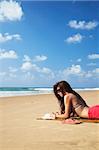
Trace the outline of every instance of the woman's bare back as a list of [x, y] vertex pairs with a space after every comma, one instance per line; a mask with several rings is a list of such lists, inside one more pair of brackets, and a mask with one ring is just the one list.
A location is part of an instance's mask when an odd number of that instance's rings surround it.
[[72, 108], [77, 114], [78, 115], [81, 117], [88, 118], [88, 110], [89, 108], [86, 103], [82, 98], [75, 95], [71, 93], [68, 93], [69, 97], [70, 97], [71, 101]]

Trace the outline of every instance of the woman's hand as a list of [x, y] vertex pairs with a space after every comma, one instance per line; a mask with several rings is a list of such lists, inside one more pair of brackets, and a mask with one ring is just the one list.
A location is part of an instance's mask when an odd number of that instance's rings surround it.
[[68, 118], [68, 115], [67, 117], [65, 113], [63, 114], [61, 114], [57, 112], [55, 114], [54, 112], [52, 113], [55, 117], [55, 119], [64, 119]]
[[54, 115], [55, 119], [61, 114], [58, 112], [54, 113], [54, 112], [51, 113]]
[[56, 119], [56, 114], [53, 112], [52, 111], [51, 117], [54, 119]]

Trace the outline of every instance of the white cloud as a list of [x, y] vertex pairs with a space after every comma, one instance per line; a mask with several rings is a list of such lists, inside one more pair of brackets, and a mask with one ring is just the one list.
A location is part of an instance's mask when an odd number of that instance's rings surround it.
[[69, 80], [67, 81], [72, 80], [76, 80], [74, 81], [78, 80], [77, 81], [81, 79], [82, 80], [84, 78], [85, 72], [86, 71], [82, 70], [81, 66], [77, 64], [77, 65], [72, 64], [72, 65], [62, 70], [58, 70], [60, 71], [56, 72], [56, 76], [55, 79], [62, 80]]
[[0, 35], [0, 43], [6, 42], [12, 40], [21, 40], [21, 36], [19, 34], [15, 34], [11, 35], [9, 33], [5, 33], [4, 36], [1, 32]]
[[42, 56], [38, 55], [36, 57], [35, 55], [34, 61], [36, 62], [45, 61], [47, 58], [47, 56], [41, 55]]
[[98, 73], [99, 75], [99, 68], [97, 68], [93, 70], [93, 73]]
[[68, 24], [71, 28], [80, 29], [84, 29], [89, 30], [93, 29], [98, 26], [98, 22], [96, 21], [88, 21], [90, 22], [83, 21], [79, 21], [77, 22], [76, 20], [72, 20], [68, 22], [70, 23]]
[[87, 64], [87, 66], [95, 66], [97, 64], [95, 63], [91, 63]]
[[40, 68], [35, 64], [33, 64], [29, 61], [27, 61], [23, 63], [21, 67], [21, 69], [23, 72], [32, 71], [40, 72]]
[[77, 58], [77, 62], [81, 62], [82, 61], [80, 57], [78, 60]]
[[17, 74], [16, 74], [18, 71], [18, 69], [13, 67], [9, 67], [8, 70], [8, 76], [11, 78], [16, 78], [17, 76]]
[[95, 77], [95, 78], [99, 78], [99, 68], [95, 68], [94, 70], [86, 72], [85, 75], [86, 78]]
[[[33, 60], [34, 62], [38, 62], [45, 61], [47, 58], [47, 56], [42, 55], [38, 55], [36, 56], [35, 56]], [[31, 62], [32, 60], [28, 55], [24, 55], [23, 61], [26, 62]]]
[[86, 71], [84, 77], [89, 78], [93, 76], [92, 71], [88, 71], [87, 73]]
[[23, 71], [27, 71], [31, 70], [33, 66], [31, 62], [24, 62], [21, 67], [22, 72]]
[[82, 76], [83, 74], [83, 72], [80, 65], [72, 65], [72, 66], [67, 68], [62, 71], [61, 70], [59, 74], [62, 76], [63, 74], [63, 77], [67, 77], [67, 79], [70, 75], [75, 76]]
[[0, 2], [0, 22], [10, 21], [14, 21], [21, 20], [22, 16], [23, 16], [23, 12], [21, 7], [19, 3], [15, 1], [11, 0], [10, 1], [4, 0]]
[[31, 60], [29, 56], [28, 55], [24, 55], [24, 57], [23, 61], [28, 62], [32, 61]]
[[25, 79], [30, 81], [35, 79], [35, 76], [29, 72], [27, 72], [24, 77]]
[[65, 42], [70, 43], [80, 43], [82, 41], [83, 37], [82, 35], [78, 33], [79, 34], [72, 35], [74, 36], [68, 37], [65, 41]]
[[74, 79], [72, 80], [82, 81], [86, 81], [87, 79], [87, 82], [90, 78], [91, 80], [98, 79], [99, 77], [99, 68], [96, 68], [92, 70], [86, 70], [86, 71], [82, 69], [80, 65], [73, 65], [71, 66], [66, 68], [66, 69], [58, 71], [56, 75], [56, 79], [60, 80], [61, 78], [61, 80], [66, 79], [66, 80], [70, 80]]
[[40, 72], [40, 68], [35, 64], [32, 64], [32, 71]]
[[9, 67], [8, 70], [9, 68], [9, 72], [14, 73], [15, 73], [19, 70], [17, 68]]
[[3, 49], [4, 50], [0, 50], [0, 59], [17, 59], [18, 57], [17, 53], [13, 50], [11, 50], [7, 51]]
[[92, 54], [87, 56], [89, 57], [87, 58], [92, 59], [99, 59], [99, 54]]
[[72, 66], [66, 69], [65, 71], [66, 71], [68, 75], [71, 74], [77, 74], [81, 73], [81, 66], [79, 65], [72, 65]]
[[50, 69], [45, 67], [41, 68], [36, 65], [37, 64], [32, 64], [31, 62], [27, 61], [28, 62], [24, 62], [21, 67], [22, 70], [25, 71], [35, 71], [41, 73], [49, 74], [51, 71]]
[[[47, 79], [51, 78], [50, 79], [54, 78], [54, 74], [50, 68], [45, 67], [41, 68], [35, 64], [30, 63], [32, 62], [26, 61], [28, 62], [24, 62], [21, 67], [21, 69], [22, 71], [28, 73], [26, 72], [30, 72], [29, 75], [30, 73], [35, 74], [40, 77], [43, 78], [41, 77], [46, 78], [47, 77]], [[46, 75], [47, 75], [47, 76], [46, 76]]]
[[6, 72], [0, 72], [0, 76], [2, 76], [2, 77], [6, 75]]
[[47, 74], [51, 73], [51, 69], [44, 67], [39, 71], [46, 74]]
[[43, 73], [43, 76], [42, 75], [40, 76], [45, 78], [45, 79], [50, 80], [48, 79], [53, 79], [55, 77], [54, 73], [50, 68], [44, 67], [39, 69], [40, 74]]
[[17, 77], [16, 74], [12, 73], [9, 73], [9, 77], [12, 78], [16, 78]]

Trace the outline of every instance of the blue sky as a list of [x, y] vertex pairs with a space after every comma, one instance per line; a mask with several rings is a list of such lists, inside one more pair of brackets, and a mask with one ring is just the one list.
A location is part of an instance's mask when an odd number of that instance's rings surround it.
[[0, 86], [51, 86], [58, 81], [62, 80], [66, 80], [74, 87], [99, 87], [99, 1], [84, 1], [80, 2], [76, 1], [29, 1], [8, 1], [4, 0], [0, 2]]

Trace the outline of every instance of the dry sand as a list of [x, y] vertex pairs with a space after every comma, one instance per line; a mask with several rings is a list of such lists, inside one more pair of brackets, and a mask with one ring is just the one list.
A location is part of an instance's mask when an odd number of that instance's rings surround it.
[[[0, 98], [0, 150], [98, 150], [99, 148], [99, 123], [84, 123], [76, 125], [64, 124], [61, 123], [61, 121], [57, 121], [37, 120], [36, 118], [40, 117], [46, 113], [49, 112], [49, 113], [53, 112], [58, 111], [58, 106], [57, 101], [53, 94], [49, 94], [49, 95], [45, 94], [47, 95], [28, 96], [12, 97], [4, 98]], [[86, 100], [89, 105], [92, 105], [99, 104], [99, 91], [83, 91], [85, 92], [80, 92], [80, 93]]]

